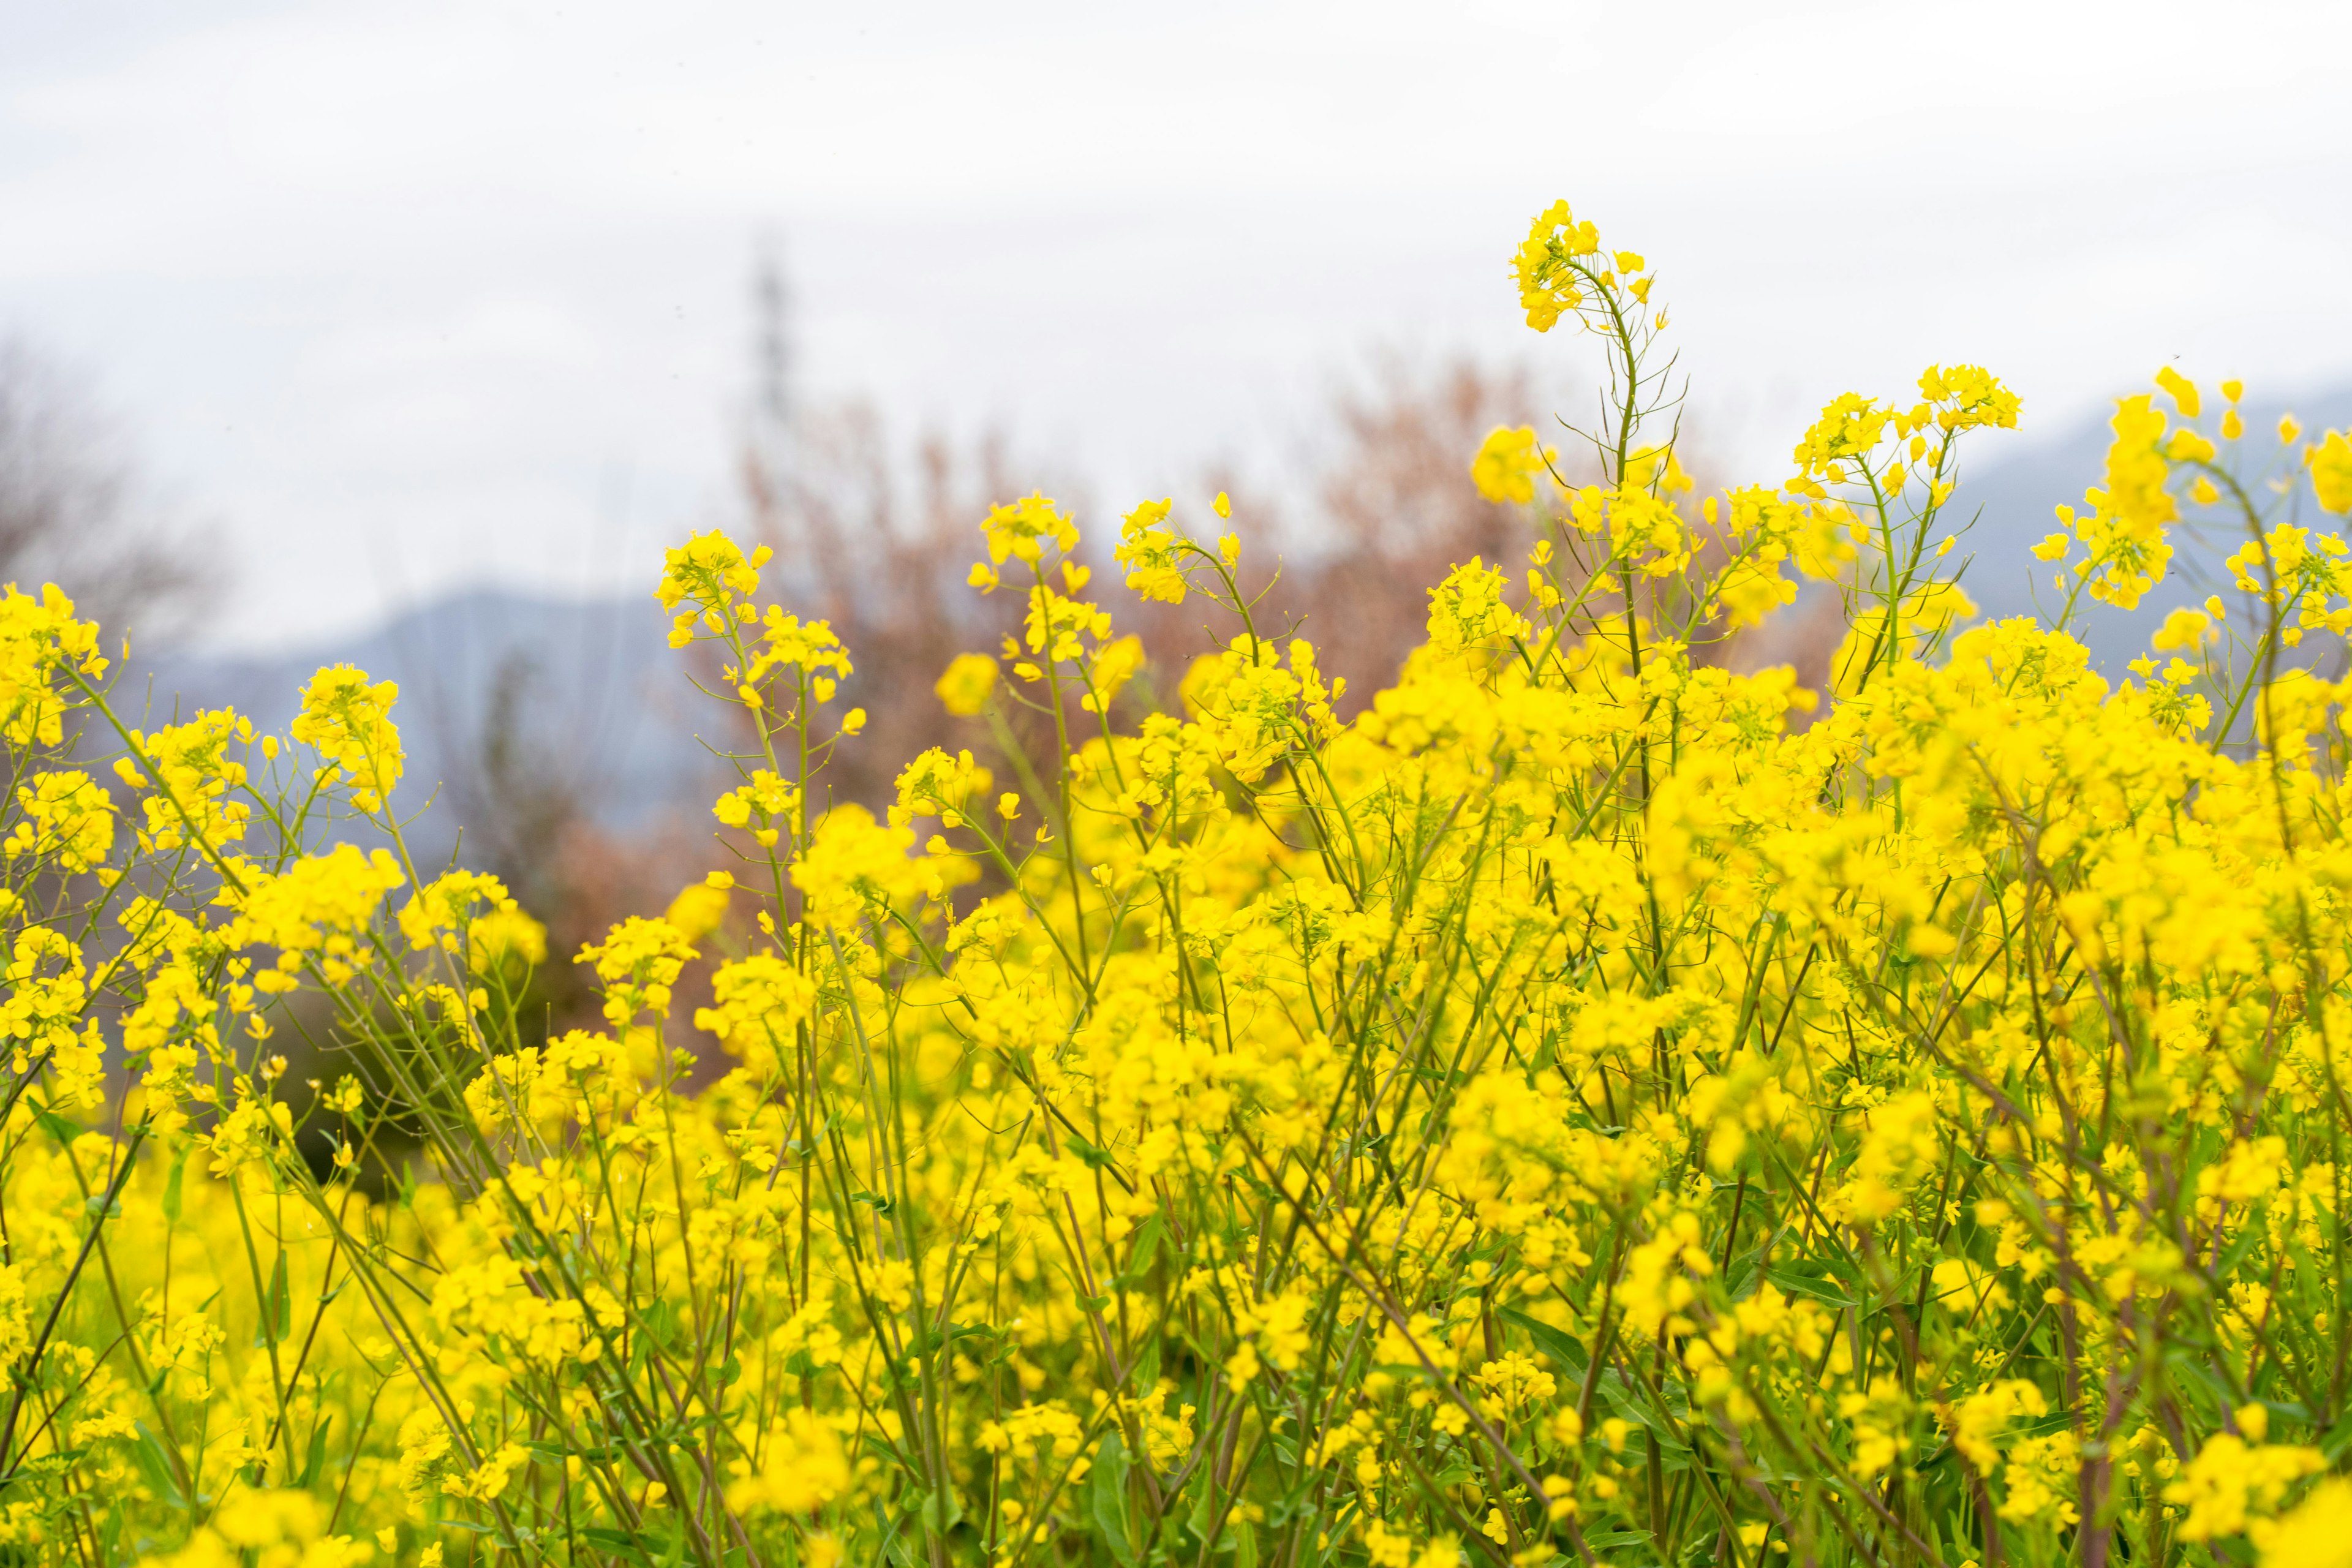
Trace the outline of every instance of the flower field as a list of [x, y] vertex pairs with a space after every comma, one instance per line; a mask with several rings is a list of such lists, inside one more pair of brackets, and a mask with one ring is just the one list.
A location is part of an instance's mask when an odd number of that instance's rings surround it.
[[[1429, 591], [1427, 641], [1364, 703], [1244, 592], [1248, 519], [1139, 505], [1101, 551], [1042, 495], [998, 506], [979, 524], [971, 587], [1025, 605], [1022, 633], [940, 675], [945, 715], [991, 721], [998, 747], [900, 757], [895, 805], [835, 804], [825, 771], [865, 725], [841, 692], [858, 652], [760, 593], [766, 553], [706, 532], [669, 553], [657, 592], [738, 777], [712, 806], [709, 877], [572, 954], [489, 878], [409, 856], [394, 689], [347, 667], [319, 671], [287, 735], [220, 710], [142, 729], [111, 687], [100, 635], [56, 588], [0, 602], [7, 1060], [0, 1162], [0, 1562], [89, 1563], [1196, 1564], [1205, 1568], [1450, 1568], [1455, 1564], [1914, 1568], [2200, 1563], [2352, 1568], [2352, 1341], [2344, 1323], [2352, 940], [2339, 645], [2352, 624], [2352, 441], [2246, 424], [2236, 383], [2201, 388], [2171, 370], [2117, 405], [2107, 466], [2028, 562], [2048, 616], [1983, 624], [1964, 592], [1962, 453], [2020, 401], [1982, 368], [1930, 366], [1910, 397], [1840, 396], [1801, 437], [1786, 480], [1701, 497], [1676, 458], [1667, 318], [1648, 266], [1555, 204], [1512, 261], [1529, 326], [1586, 332], [1606, 358], [1605, 421], [1588, 430], [1497, 429], [1466, 462], [1483, 495], [1524, 521], [1522, 560], [1462, 563]], [[2165, 578], [2179, 539], [2228, 537], [2230, 590], [2171, 616], [2127, 679], [2109, 682], [2071, 633]], [[1090, 593], [1097, 575], [1200, 617], [1215, 646], [1141, 702], [1142, 647]], [[1800, 595], [1843, 609], [1824, 690], [1736, 654]], [[559, 963], [593, 973], [604, 1026], [551, 1029], [531, 975]]]

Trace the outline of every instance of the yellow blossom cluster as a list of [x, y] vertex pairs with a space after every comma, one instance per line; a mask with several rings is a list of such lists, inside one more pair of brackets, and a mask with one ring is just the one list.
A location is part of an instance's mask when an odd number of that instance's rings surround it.
[[[0, 700], [16, 777], [0, 816], [0, 1561], [108, 1564], [838, 1564], [1921, 1568], [2201, 1563], [2337, 1568], [2352, 1554], [2352, 1346], [2343, 1312], [2352, 943], [2345, 679], [2301, 649], [2352, 632], [2352, 550], [2321, 519], [2352, 510], [2352, 446], [2339, 431], [2252, 452], [2231, 382], [2210, 425], [2200, 387], [2172, 369], [2119, 404], [2105, 474], [2037, 555], [2073, 564], [2046, 618], [1978, 622], [1947, 525], [1964, 444], [2018, 423], [2019, 400], [1979, 366], [1928, 366], [1915, 402], [1842, 395], [1802, 434], [1790, 479], [1701, 498], [1673, 452], [1647, 267], [1557, 204], [1514, 263], [1531, 325], [1575, 315], [1605, 352], [1619, 397], [1576, 484], [1526, 426], [1463, 455], [1479, 491], [1525, 525], [1524, 556], [1460, 563], [1430, 589], [1427, 641], [1352, 715], [1310, 641], [1258, 624], [1224, 497], [1198, 542], [1168, 500], [1136, 507], [1109, 553], [1140, 598], [1198, 609], [1218, 642], [1127, 721], [1144, 650], [1094, 598], [1077, 520], [1041, 495], [989, 512], [974, 587], [1020, 590], [1021, 634], [940, 677], [949, 715], [1028, 709], [1050, 751], [929, 749], [902, 763], [894, 801], [835, 804], [825, 763], [863, 727], [835, 633], [760, 596], [767, 554], [709, 531], [668, 553], [656, 595], [736, 741], [705, 878], [567, 955], [498, 880], [408, 853], [394, 689], [350, 668], [320, 671], [284, 738], [224, 710], [142, 732], [114, 710], [92, 628], [58, 590], [0, 595]], [[2173, 611], [2129, 679], [2094, 670], [2077, 616], [2151, 592], [2189, 515], [2239, 529], [2230, 595]], [[1841, 619], [1826, 689], [1729, 658], [1727, 641], [1805, 595]], [[525, 1004], [532, 967], [569, 959], [593, 978], [603, 1026], [558, 1033]], [[312, 1037], [320, 1077], [289, 1071], [286, 1032]]]

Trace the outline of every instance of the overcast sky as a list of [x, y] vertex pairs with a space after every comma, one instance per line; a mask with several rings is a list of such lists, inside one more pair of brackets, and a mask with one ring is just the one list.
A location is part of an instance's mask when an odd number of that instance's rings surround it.
[[1981, 361], [2024, 393], [2029, 426], [2053, 433], [2167, 361], [2288, 394], [2352, 378], [2352, 6], [2281, 5], [1514, 4], [1046, 4], [232, 5], [26, 1], [0, 7], [0, 327], [26, 331], [100, 386], [173, 509], [218, 519], [238, 577], [213, 634], [248, 646], [331, 633], [452, 584], [491, 580], [586, 592], [647, 584], [664, 541], [719, 513], [751, 384], [748, 277], [763, 237], [782, 242], [809, 395], [870, 394], [899, 427], [1008, 426], [1019, 447], [1083, 476], [1105, 508], [1181, 484], [1207, 456], [1280, 463], [1334, 378], [1375, 345], [1540, 356], [1570, 381], [1593, 361], [1591, 345], [1525, 331], [1504, 268], [1531, 214], [1559, 195], [1656, 265], [1702, 409], [1755, 477], [1777, 479], [1803, 412], [1845, 388], [1903, 393], [1927, 361]]

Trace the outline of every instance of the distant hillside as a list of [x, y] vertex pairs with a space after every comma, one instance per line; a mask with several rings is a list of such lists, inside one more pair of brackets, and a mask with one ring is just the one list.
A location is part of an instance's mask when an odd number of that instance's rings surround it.
[[[2061, 503], [2081, 507], [2084, 488], [2101, 483], [2111, 434], [2103, 414], [2052, 439], [2036, 441], [2000, 432], [1979, 433], [1971, 438], [1976, 464], [1964, 473], [1953, 504], [1954, 516], [1975, 518], [1959, 548], [1974, 560], [1963, 583], [1985, 616], [2000, 618], [2036, 614], [2034, 589], [2039, 584], [2041, 606], [2054, 611], [2063, 602], [2049, 582], [2055, 568], [2031, 558], [2029, 548], [2054, 528], [2053, 508]], [[2174, 530], [2176, 551], [2171, 575], [2130, 613], [2087, 602], [2082, 631], [2099, 666], [2112, 678], [2120, 677], [2127, 661], [2147, 651], [2147, 639], [2170, 610], [2226, 588], [2230, 579], [2219, 563], [2245, 541], [2241, 532], [2200, 541], [2186, 527]], [[2352, 386], [2345, 384], [2292, 407], [2307, 435], [2352, 424]], [[2249, 459], [2270, 459], [2279, 452], [2274, 428], [2284, 409], [2279, 405], [2247, 405], [2247, 434], [2240, 445]], [[2208, 407], [2204, 427], [2212, 428], [2214, 408]], [[2305, 525], [2315, 521], [2306, 504]], [[2210, 384], [2205, 395], [2219, 403]], [[2170, 413], [2168, 398], [2158, 402]]]
[[[435, 859], [446, 853], [457, 830], [492, 812], [490, 795], [501, 790], [568, 800], [589, 820], [615, 833], [637, 832], [667, 811], [695, 811], [713, 795], [719, 767], [698, 738], [717, 712], [688, 683], [686, 661], [667, 644], [667, 617], [649, 595], [611, 600], [563, 601], [496, 590], [475, 590], [429, 604], [362, 636], [257, 658], [167, 657], [126, 679], [116, 693], [126, 716], [144, 705], [155, 721], [198, 708], [231, 707], [281, 734], [298, 710], [301, 688], [320, 666], [345, 662], [399, 684], [398, 717], [407, 754], [406, 778], [393, 798], [404, 814], [416, 814], [444, 786], [420, 827], [417, 849]], [[502, 751], [488, 746], [494, 731], [505, 736]]]

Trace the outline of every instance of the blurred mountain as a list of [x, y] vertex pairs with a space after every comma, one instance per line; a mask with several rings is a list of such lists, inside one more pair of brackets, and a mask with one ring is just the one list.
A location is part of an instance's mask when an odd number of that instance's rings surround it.
[[312, 672], [328, 664], [351, 664], [400, 687], [395, 713], [406, 754], [405, 777], [392, 799], [404, 817], [425, 812], [412, 843], [422, 861], [441, 861], [466, 834], [468, 861], [511, 858], [533, 835], [552, 835], [576, 821], [626, 837], [708, 806], [721, 766], [698, 739], [719, 712], [690, 685], [687, 658], [667, 645], [668, 616], [648, 595], [578, 602], [484, 588], [460, 593], [400, 616], [371, 633], [260, 657], [165, 656], [124, 676], [114, 695], [127, 721], [144, 710], [149, 727], [201, 709], [232, 706], [263, 731], [284, 734]]
[[[2033, 442], [2000, 431], [1975, 433], [1962, 447], [1976, 467], [1965, 468], [1947, 517], [1969, 521], [1958, 550], [1972, 561], [1961, 581], [1983, 615], [1995, 619], [2056, 612], [2065, 598], [2051, 583], [2057, 568], [2032, 558], [2029, 549], [2057, 526], [2053, 509], [2064, 503], [2082, 510], [2084, 488], [2102, 484], [2112, 434], [2105, 413], [2086, 418], [2053, 438]], [[2229, 589], [2230, 576], [2220, 563], [2246, 541], [2242, 531], [2201, 532], [2192, 522], [2173, 528], [2176, 551], [2169, 574], [2130, 612], [2083, 599], [2077, 630], [2091, 648], [2096, 664], [2111, 679], [2122, 678], [2128, 661], [2148, 651], [2148, 639], [2170, 610]], [[2324, 430], [2352, 426], [2352, 384], [2343, 384], [2291, 405], [2305, 431], [2290, 452], [2277, 441], [2277, 424], [2289, 406], [2249, 402], [2243, 407], [2247, 433], [2237, 445], [2241, 476], [2258, 495], [2263, 479], [2299, 470], [2302, 447]], [[2219, 426], [2220, 397], [2209, 382], [2201, 427], [2210, 433]], [[2303, 492], [2303, 526], [2326, 521], [2312, 508], [2307, 486]], [[2158, 403], [2179, 424], [2167, 397]]]

